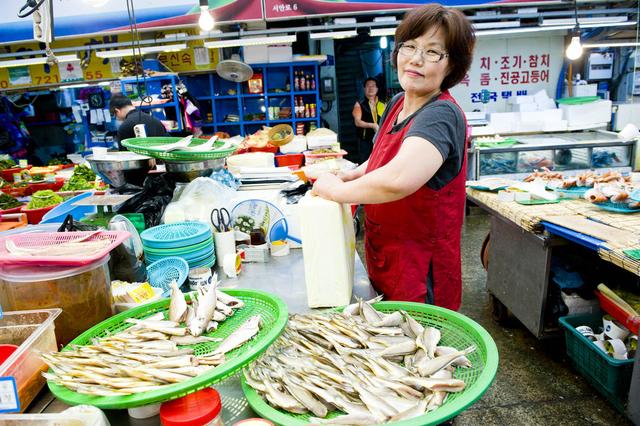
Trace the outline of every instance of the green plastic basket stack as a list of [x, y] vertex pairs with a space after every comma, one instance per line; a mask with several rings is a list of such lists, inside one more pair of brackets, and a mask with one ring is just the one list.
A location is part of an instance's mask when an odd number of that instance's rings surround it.
[[[157, 403], [181, 397], [224, 380], [233, 375], [260, 355], [283, 331], [288, 319], [288, 311], [284, 302], [277, 297], [265, 292], [255, 290], [223, 289], [224, 292], [242, 300], [246, 305], [221, 323], [217, 331], [205, 334], [212, 337], [226, 338], [254, 315], [261, 315], [260, 331], [255, 337], [238, 348], [226, 354], [226, 361], [212, 370], [184, 382], [165, 386], [158, 390], [125, 396], [109, 397], [94, 396], [78, 393], [52, 382], [47, 382], [51, 392], [60, 400], [71, 405], [91, 405], [104, 409], [124, 409]], [[92, 338], [99, 338], [122, 331], [133, 325], [125, 322], [127, 318], [146, 318], [158, 312], [166, 312], [169, 308], [170, 299], [162, 299], [122, 313], [108, 319], [86, 331], [71, 342], [63, 351], [75, 346], [92, 345]], [[221, 343], [216, 341], [189, 346], [194, 347], [194, 354], [198, 356], [213, 352]]]
[[[372, 306], [382, 312], [405, 311], [423, 325], [438, 327], [441, 332], [441, 345], [463, 349], [475, 344], [477, 350], [467, 356], [473, 366], [472, 368], [457, 368], [454, 377], [465, 381], [466, 387], [462, 392], [449, 394], [443, 405], [432, 412], [411, 419], [387, 424], [397, 426], [422, 426], [439, 424], [455, 416], [476, 402], [490, 386], [494, 379], [497, 371], [499, 355], [494, 341], [487, 331], [476, 322], [461, 314], [441, 307], [411, 302], [380, 302]], [[274, 408], [261, 398], [255, 390], [246, 384], [243, 377], [242, 382], [243, 390], [251, 407], [262, 417], [282, 426], [301, 426], [309, 424], [309, 415], [294, 414]], [[342, 413], [334, 412], [327, 417], [336, 417]]]
[[584, 325], [588, 326], [595, 330], [602, 326], [602, 313], [561, 317], [559, 321], [565, 330], [566, 347], [567, 353], [575, 368], [611, 403], [621, 412], [624, 413], [629, 391], [633, 368], [634, 360], [617, 360], [601, 351], [575, 328]]
[[[120, 143], [130, 151], [138, 154], [169, 161], [201, 161], [226, 158], [232, 154], [237, 148], [235, 145], [222, 149], [225, 142], [221, 140], [216, 141], [211, 151], [201, 152], [195, 152], [183, 150], [178, 150], [166, 152], [158, 147], [175, 143], [183, 139], [179, 137], [147, 137], [145, 138], [130, 138], [124, 140]], [[193, 138], [189, 146], [196, 147], [207, 142], [207, 139], [203, 139]]]

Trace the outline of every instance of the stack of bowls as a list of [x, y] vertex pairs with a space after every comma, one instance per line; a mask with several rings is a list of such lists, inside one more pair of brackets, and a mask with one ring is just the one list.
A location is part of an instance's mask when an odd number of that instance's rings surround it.
[[150, 264], [167, 257], [175, 256], [183, 258], [188, 264], [190, 269], [206, 267], [212, 267], [215, 262], [215, 252], [212, 232], [208, 224], [195, 221], [161, 225], [147, 229], [140, 234], [142, 240], [145, 256], [145, 263]]

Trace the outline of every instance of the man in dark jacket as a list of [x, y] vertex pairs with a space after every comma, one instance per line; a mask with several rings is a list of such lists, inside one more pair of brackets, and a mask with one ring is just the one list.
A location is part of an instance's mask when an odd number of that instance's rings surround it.
[[110, 104], [110, 111], [117, 119], [123, 121], [118, 129], [116, 139], [120, 150], [125, 149], [119, 144], [122, 140], [135, 137], [134, 126], [139, 124], [143, 124], [145, 128], [146, 137], [163, 136], [167, 136], [168, 134], [163, 124], [158, 119], [135, 108], [132, 104], [131, 100], [125, 96], [120, 94], [115, 94], [111, 97]]

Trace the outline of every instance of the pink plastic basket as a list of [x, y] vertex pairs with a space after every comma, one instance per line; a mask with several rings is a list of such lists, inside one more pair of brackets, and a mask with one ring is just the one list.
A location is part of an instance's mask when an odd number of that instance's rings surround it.
[[[31, 264], [55, 266], [81, 266], [89, 264], [104, 257], [125, 240], [130, 237], [130, 233], [123, 231], [101, 231], [96, 233], [90, 232], [70, 232], [48, 233], [27, 233], [8, 236], [0, 240], [0, 265], [7, 264]], [[107, 239], [110, 244], [93, 253], [89, 254], [55, 256], [19, 254], [10, 253], [7, 249], [6, 243], [9, 240], [13, 242], [17, 248], [44, 248], [55, 247], [68, 242], [72, 242], [90, 234], [94, 234], [82, 242], [89, 242]]]

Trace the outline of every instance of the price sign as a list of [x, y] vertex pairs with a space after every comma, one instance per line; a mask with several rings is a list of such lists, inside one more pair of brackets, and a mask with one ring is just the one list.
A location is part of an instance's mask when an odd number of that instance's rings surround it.
[[16, 412], [20, 412], [20, 402], [18, 396], [17, 387], [16, 382], [14, 377], [8, 376], [10, 377], [0, 377], [0, 413]]

